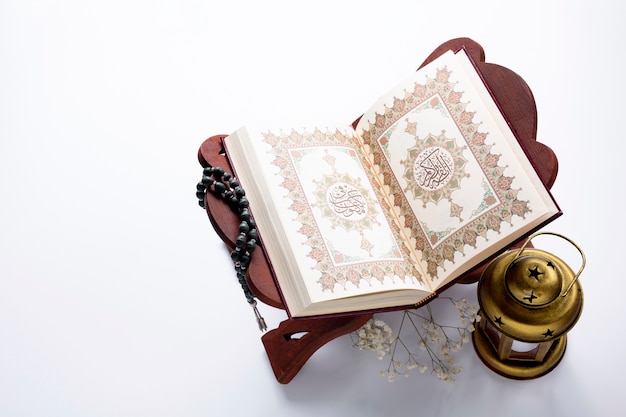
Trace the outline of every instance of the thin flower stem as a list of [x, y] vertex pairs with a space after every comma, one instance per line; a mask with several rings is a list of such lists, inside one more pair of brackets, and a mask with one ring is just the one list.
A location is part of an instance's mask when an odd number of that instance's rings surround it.
[[[405, 339], [414, 331], [420, 349], [425, 351], [425, 358], [430, 359], [431, 370], [441, 381], [454, 382], [454, 375], [462, 370], [456, 366], [451, 353], [459, 350], [469, 339], [468, 334], [474, 330], [475, 323], [479, 320], [477, 306], [470, 305], [465, 298], [456, 300], [449, 297], [440, 297], [441, 300], [448, 300], [456, 309], [461, 326], [439, 324], [435, 319], [431, 303], [417, 310], [404, 310], [398, 330], [395, 336], [388, 325], [378, 319], [372, 319], [352, 335], [355, 348], [372, 350], [377, 352], [380, 359], [388, 355], [390, 359], [386, 370], [379, 373], [386, 376], [391, 383], [397, 375], [409, 376], [411, 370], [419, 367], [419, 372], [423, 373], [429, 367], [420, 360], [419, 353], [411, 350], [412, 341], [409, 345]], [[459, 339], [450, 336], [450, 329], [455, 329]]]
[[425, 337], [424, 339], [424, 337], [419, 329], [411, 318], [409, 318], [413, 327], [421, 341], [424, 345], [425, 349], [429, 356], [433, 364], [438, 362], [442, 362], [441, 358], [438, 356], [436, 352], [432, 349], [431, 345]]

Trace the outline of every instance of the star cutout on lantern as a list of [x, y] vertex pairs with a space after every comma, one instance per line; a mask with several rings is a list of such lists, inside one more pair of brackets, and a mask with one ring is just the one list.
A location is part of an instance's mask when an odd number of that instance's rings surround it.
[[553, 333], [554, 331], [550, 329], [547, 329], [547, 331], [541, 335], [545, 336], [543, 337], [548, 337], [553, 336]]
[[553, 269], [557, 268], [556, 267], [551, 261], [548, 261], [547, 266], [551, 267]]
[[528, 296], [522, 298], [529, 301], [529, 303], [532, 303], [534, 299], [538, 298], [539, 297], [535, 296], [533, 291], [531, 290]]
[[529, 277], [536, 278], [534, 279], [539, 280], [539, 276], [544, 274], [538, 270], [538, 266], [535, 266], [534, 269], [529, 269]]
[[501, 316], [497, 316], [494, 318], [494, 322], [500, 326], [501, 326], [505, 325], [503, 324]]

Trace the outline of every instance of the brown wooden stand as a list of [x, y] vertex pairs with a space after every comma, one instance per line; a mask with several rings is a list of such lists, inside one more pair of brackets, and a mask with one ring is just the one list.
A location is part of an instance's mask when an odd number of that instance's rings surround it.
[[[545, 185], [550, 188], [555, 181], [558, 169], [558, 162], [555, 154], [549, 147], [536, 141], [537, 121], [536, 105], [531, 91], [522, 78], [510, 70], [498, 65], [485, 62], [484, 50], [479, 44], [468, 38], [458, 38], [443, 43], [423, 62], [422, 67], [450, 49], [456, 51], [464, 48], [477, 65], [479, 71], [519, 142], [523, 146]], [[352, 316], [298, 319], [289, 318], [281, 323], [278, 328], [265, 333], [261, 338], [278, 382], [286, 384], [293, 378], [315, 351], [334, 338], [356, 331], [371, 318], [371, 314], [356, 314]], [[261, 302], [281, 309], [285, 308], [278, 291], [264, 249], [260, 248], [252, 258], [247, 279], [251, 290]], [[234, 240], [238, 234], [239, 219], [222, 200], [207, 192], [205, 206], [212, 225], [220, 237], [231, 250], [234, 246]], [[222, 140], [226, 135], [214, 135], [200, 145], [198, 156], [201, 166], [220, 166], [232, 173], [232, 169], [223, 151]], [[456, 283], [472, 283], [477, 281], [485, 266], [485, 261], [460, 278]]]

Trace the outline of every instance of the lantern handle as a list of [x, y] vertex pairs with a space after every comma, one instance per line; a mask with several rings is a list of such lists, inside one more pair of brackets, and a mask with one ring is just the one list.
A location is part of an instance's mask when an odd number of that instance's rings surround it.
[[531, 240], [535, 237], [542, 234], [547, 234], [556, 236], [562, 238], [572, 244], [579, 252], [582, 258], [582, 264], [579, 271], [576, 274], [571, 282], [565, 290], [560, 296], [565, 297], [579, 278], [586, 264], [586, 258], [581, 248], [573, 241], [569, 238], [561, 234], [554, 232], [544, 231], [540, 231], [542, 232], [537, 232], [529, 236], [519, 250], [514, 260], [518, 258]]

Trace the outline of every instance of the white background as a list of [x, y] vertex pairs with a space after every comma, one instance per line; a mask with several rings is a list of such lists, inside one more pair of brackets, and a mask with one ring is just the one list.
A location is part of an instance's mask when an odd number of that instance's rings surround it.
[[[64, 1], [2, 0], [0, 8], [0, 416], [162, 416], [281, 415], [318, 416], [483, 415], [497, 411], [507, 415], [609, 415], [622, 400], [621, 378], [626, 370], [622, 346], [623, 297], [624, 173], [624, 75], [622, 61], [624, 2], [613, 1], [320, 1], [307, 3], [267, 1]], [[245, 123], [290, 119], [353, 121], [381, 94], [416, 68], [442, 42], [462, 35], [473, 38], [484, 46], [488, 61], [507, 66], [522, 76], [534, 91], [539, 113], [538, 139], [555, 149], [561, 166], [553, 191], [565, 214], [547, 229], [567, 234], [584, 249], [589, 262], [581, 278], [586, 302], [580, 321], [569, 334], [566, 356], [557, 369], [539, 380], [519, 382], [497, 376], [483, 366], [469, 345], [456, 357], [464, 369], [454, 385], [442, 384], [432, 375], [416, 375], [390, 383], [377, 375], [385, 365], [374, 353], [354, 350], [348, 337], [338, 338], [317, 352], [288, 386], [277, 383], [269, 366], [253, 316], [232, 273], [227, 253], [193, 196], [201, 171], [195, 155], [205, 137], [230, 132]], [[283, 312], [260, 306], [272, 329], [284, 318]], [[561, 256], [562, 245], [549, 238], [540, 246]], [[475, 298], [473, 285], [451, 290]], [[573, 269], [579, 265], [575, 251], [570, 259]]]

